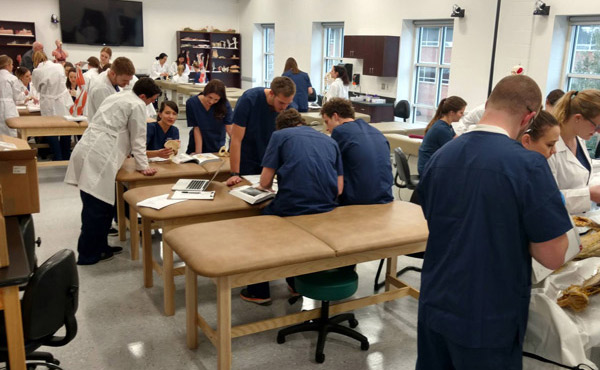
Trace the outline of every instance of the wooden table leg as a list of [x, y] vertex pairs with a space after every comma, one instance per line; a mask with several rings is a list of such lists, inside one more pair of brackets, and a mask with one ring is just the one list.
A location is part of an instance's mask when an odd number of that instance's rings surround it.
[[4, 308], [4, 314], [6, 325], [6, 333], [8, 345], [9, 361], [11, 370], [25, 370], [25, 354], [21, 312], [19, 296], [18, 286], [10, 286], [2, 289], [2, 297]]
[[139, 237], [139, 231], [137, 213], [133, 206], [129, 205], [129, 217], [130, 233], [131, 255], [131, 260], [137, 260], [139, 257], [140, 242]]
[[186, 265], [185, 270], [186, 281], [185, 285], [186, 297], [186, 312], [187, 334], [187, 344], [189, 349], [196, 349], [198, 344], [197, 312], [197, 308], [198, 304], [197, 299], [197, 275], [192, 269], [187, 266]]
[[152, 248], [151, 225], [151, 220], [146, 217], [142, 217], [142, 249], [143, 267], [144, 285], [147, 289], [153, 286], [153, 267]]
[[126, 241], [126, 231], [125, 208], [125, 204], [123, 196], [124, 190], [124, 185], [120, 182], [117, 181], [116, 184], [117, 208], [117, 218], [119, 238], [120, 241]]
[[[175, 289], [174, 280], [173, 251], [167, 243], [163, 240], [163, 268], [164, 298], [164, 305], [165, 315], [170, 316], [174, 315], [175, 308], [174, 307], [174, 299]], [[162, 232], [166, 233], [165, 228]]]
[[392, 257], [387, 259], [386, 271], [385, 280], [385, 291], [389, 291], [391, 286], [387, 278], [389, 276], [394, 278], [396, 277], [397, 267], [397, 257]]
[[230, 370], [232, 361], [231, 346], [231, 286], [229, 276], [227, 276], [217, 278], [217, 343], [218, 365], [218, 370]]

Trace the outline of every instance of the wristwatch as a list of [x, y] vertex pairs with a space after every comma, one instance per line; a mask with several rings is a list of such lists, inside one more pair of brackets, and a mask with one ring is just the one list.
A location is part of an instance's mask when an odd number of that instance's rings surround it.
[[240, 174], [239, 172], [231, 172], [230, 175], [231, 177], [236, 176], [238, 176], [239, 178]]

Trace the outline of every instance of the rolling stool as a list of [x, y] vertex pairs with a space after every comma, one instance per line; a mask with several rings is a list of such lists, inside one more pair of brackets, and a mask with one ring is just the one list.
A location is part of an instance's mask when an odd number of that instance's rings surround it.
[[[341, 334], [358, 340], [361, 344], [361, 350], [369, 350], [369, 340], [363, 335], [352, 329], [359, 325], [353, 313], [345, 313], [329, 318], [329, 307], [330, 301], [342, 300], [351, 296], [356, 292], [358, 285], [358, 275], [354, 270], [354, 266], [343, 267], [295, 277], [295, 290], [301, 295], [316, 300], [322, 301], [320, 318], [280, 330], [277, 336], [277, 341], [280, 345], [285, 342], [285, 337], [290, 334], [307, 331], [319, 331], [315, 359], [317, 363], [323, 363], [325, 359], [323, 352], [326, 338], [329, 332]], [[344, 321], [349, 321], [350, 328], [345, 327], [339, 324]]]

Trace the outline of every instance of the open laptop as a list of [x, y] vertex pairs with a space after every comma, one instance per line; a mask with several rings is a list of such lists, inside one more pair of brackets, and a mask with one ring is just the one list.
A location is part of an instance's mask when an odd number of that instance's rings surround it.
[[200, 179], [179, 179], [175, 185], [172, 188], [173, 191], [201, 192], [207, 189], [210, 184], [215, 178], [218, 174], [222, 166], [224, 165], [225, 161], [221, 161], [220, 165], [218, 167], [210, 180]]

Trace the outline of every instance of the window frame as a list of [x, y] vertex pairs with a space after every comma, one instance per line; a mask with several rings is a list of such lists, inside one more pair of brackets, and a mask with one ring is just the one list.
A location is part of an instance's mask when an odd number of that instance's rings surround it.
[[[446, 54], [446, 49], [453, 47], [454, 26], [453, 21], [441, 22], [416, 22], [413, 23], [415, 28], [413, 70], [412, 89], [411, 94], [413, 103], [411, 109], [411, 122], [418, 122], [416, 113], [419, 108], [435, 110], [439, 104], [443, 87], [449, 85], [449, 78], [447, 80], [443, 79], [443, 71], [447, 68], [449, 77], [451, 67], [451, 62], [446, 64], [444, 61]], [[437, 42], [433, 47], [439, 48], [439, 54], [436, 62], [420, 62], [422, 47], [431, 47], [432, 45], [426, 44], [422, 44], [423, 30], [431, 28], [439, 28]], [[435, 84], [435, 97], [433, 106], [426, 104], [418, 103], [419, 87], [419, 83]], [[425, 68], [435, 68], [435, 76], [432, 82], [430, 76], [426, 82], [420, 74]], [[452, 30], [452, 41], [446, 41], [449, 28]]]
[[[275, 24], [262, 24], [262, 59], [263, 67], [262, 65], [263, 81], [263, 87], [269, 88], [272, 80], [268, 79], [269, 74], [268, 67], [269, 63], [268, 61], [269, 57], [272, 57], [274, 63], [274, 46], [273, 46], [273, 50], [269, 50], [270, 39], [269, 36], [269, 30], [272, 30], [273, 45], [274, 45], [275, 32]], [[273, 67], [273, 77], [275, 76], [274, 69], [274, 64]]]
[[600, 17], [571, 17], [569, 20], [569, 34], [567, 48], [567, 56], [565, 65], [564, 80], [564, 86], [566, 91], [573, 90], [573, 80], [577, 79], [596, 80], [600, 86], [600, 72], [597, 74], [591, 74], [577, 72], [573, 72], [576, 52], [599, 52], [600, 56], [600, 48], [593, 48], [592, 39], [590, 39], [590, 44], [582, 44], [588, 46], [585, 49], [579, 48], [576, 43], [581, 27], [590, 26], [596, 26], [600, 28]]
[[[323, 33], [323, 56], [321, 69], [323, 78], [324, 78], [330, 70], [332, 65], [338, 64], [343, 62], [344, 31], [344, 23], [342, 22], [340, 23], [322, 23]], [[338, 30], [341, 29], [341, 37], [339, 45], [340, 46], [339, 53], [339, 57], [329, 55], [329, 50], [328, 46], [329, 36], [332, 30]], [[322, 86], [326, 86], [325, 82]], [[339, 63], [334, 63], [337, 61]]]

